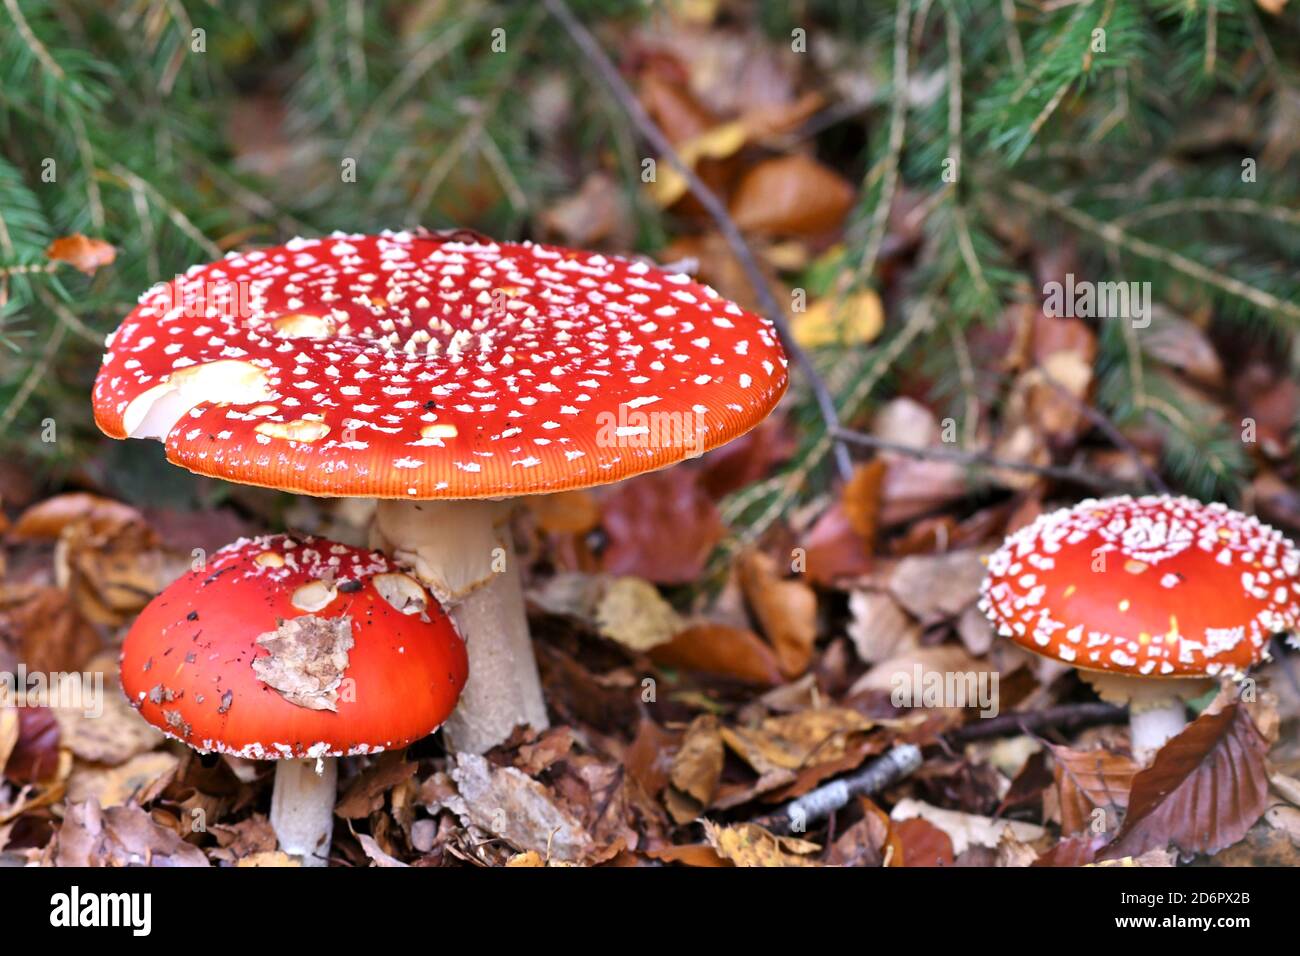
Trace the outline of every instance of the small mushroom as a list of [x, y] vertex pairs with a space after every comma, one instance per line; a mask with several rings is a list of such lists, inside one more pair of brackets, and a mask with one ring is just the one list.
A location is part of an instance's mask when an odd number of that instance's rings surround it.
[[1300, 617], [1300, 551], [1279, 531], [1223, 504], [1205, 504], [1185, 497], [1149, 496], [1086, 500], [1073, 507], [1045, 514], [1010, 536], [988, 560], [988, 573], [982, 585], [980, 606], [1000, 635], [1031, 651], [1075, 667], [1105, 700], [1129, 706], [1133, 754], [1144, 763], [1186, 724], [1186, 701], [1207, 692], [1216, 677], [1238, 677], [1266, 656], [1271, 636], [1294, 630]]
[[[213, 554], [205, 569], [189, 573], [171, 584], [142, 611], [123, 642], [121, 683], [129, 701], [152, 725], [196, 750], [277, 761], [270, 817], [282, 849], [309, 865], [326, 865], [332, 836], [338, 757], [400, 748], [434, 731], [449, 716], [465, 683], [468, 665], [464, 644], [440, 606], [383, 555], [316, 538], [277, 536], [238, 541]], [[330, 599], [305, 612], [295, 601], [296, 593], [328, 580]], [[423, 602], [420, 614], [406, 613], [405, 606], [417, 598]], [[403, 607], [394, 606], [390, 594], [403, 595]], [[396, 589], [394, 576], [408, 581]]]
[[788, 364], [773, 325], [694, 280], [637, 261], [532, 243], [496, 243], [474, 234], [418, 231], [294, 240], [284, 246], [234, 254], [150, 290], [112, 336], [94, 388], [95, 421], [111, 437], [161, 437], [170, 461], [201, 474], [303, 494], [378, 499], [371, 541], [403, 562], [452, 614], [469, 645], [471, 677], [446, 733], [458, 750], [483, 752], [523, 723], [542, 730], [549, 723], [526, 621], [519, 570], [509, 535], [510, 498], [606, 484], [675, 464], [737, 438], [764, 419], [786, 390]]

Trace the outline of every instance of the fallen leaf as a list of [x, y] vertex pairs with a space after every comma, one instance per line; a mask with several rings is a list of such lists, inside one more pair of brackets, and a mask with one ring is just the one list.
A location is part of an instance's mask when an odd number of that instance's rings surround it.
[[830, 346], [845, 348], [863, 347], [875, 340], [883, 329], [885, 320], [883, 306], [875, 289], [867, 288], [839, 298], [832, 295], [817, 299], [805, 310], [793, 316], [792, 329], [795, 340], [804, 348], [813, 349]]
[[51, 780], [57, 775], [60, 766], [59, 751], [60, 737], [59, 726], [50, 708], [42, 706], [22, 706], [14, 708], [17, 712], [18, 735], [3, 768], [3, 777], [18, 783], [38, 783]]
[[554, 534], [585, 534], [600, 525], [600, 506], [589, 490], [580, 489], [543, 495], [529, 495], [525, 500], [528, 508], [542, 530]]
[[1267, 807], [1269, 780], [1265, 762], [1267, 744], [1243, 707], [1231, 704], [1218, 713], [1200, 716], [1160, 749], [1151, 765], [1133, 778], [1128, 811], [1120, 832], [1100, 855], [1106, 859], [1138, 855], [1172, 845], [1187, 853], [1214, 853], [1240, 840]]
[[837, 229], [855, 201], [855, 192], [851, 184], [835, 171], [803, 153], [763, 160], [750, 169], [741, 177], [729, 204], [730, 213], [742, 230], [766, 235], [814, 236]]
[[775, 867], [797, 866], [802, 867], [821, 865], [809, 855], [821, 851], [818, 845], [798, 838], [775, 835], [755, 824], [744, 823], [724, 827], [706, 819], [703, 823], [706, 839], [719, 855], [738, 866]]
[[892, 829], [902, 849], [902, 859], [892, 865], [911, 867], [933, 867], [952, 866], [954, 862], [954, 853], [952, 840], [944, 831], [923, 818], [916, 817], [893, 822]]
[[513, 767], [494, 767], [482, 756], [459, 752], [450, 774], [459, 792], [446, 803], [466, 825], [473, 825], [504, 840], [519, 851], [535, 850], [546, 858], [570, 862], [591, 862], [604, 848], [598, 846], [577, 817], [558, 803], [555, 795], [544, 786]]
[[716, 793], [722, 770], [724, 757], [723, 739], [718, 719], [712, 715], [706, 714], [695, 718], [689, 726], [673, 760], [670, 779], [673, 786], [691, 797], [701, 805], [707, 807]]
[[626, 196], [614, 179], [602, 171], [594, 171], [587, 175], [577, 192], [559, 201], [541, 213], [541, 224], [548, 233], [558, 237], [567, 245], [579, 248], [592, 248], [603, 242], [621, 248], [628, 245], [634, 231]]
[[843, 580], [857, 578], [867, 574], [872, 568], [872, 554], [868, 543], [853, 529], [842, 502], [836, 502], [819, 517], [803, 539], [808, 577], [815, 583], [831, 587]]
[[763, 631], [774, 647], [781, 670], [788, 677], [795, 677], [807, 669], [812, 657], [816, 637], [817, 607], [816, 597], [810, 586], [801, 580], [780, 578], [775, 560], [768, 555], [758, 552], [748, 552], [737, 561], [740, 585]]
[[701, 576], [709, 556], [723, 535], [723, 527], [715, 505], [698, 481], [696, 473], [684, 466], [650, 473], [616, 484], [603, 502], [603, 527], [609, 542], [601, 556], [603, 569], [610, 574], [638, 576], [658, 584], [680, 584], [694, 582]]
[[979, 586], [985, 575], [985, 568], [980, 553], [973, 550], [963, 550], [934, 555], [905, 557], [897, 564], [887, 585], [899, 603], [925, 626], [953, 618], [978, 599]]
[[67, 785], [67, 798], [70, 803], [81, 803], [94, 798], [103, 809], [135, 801], [138, 795], [154, 788], [161, 779], [175, 773], [180, 761], [174, 754], [164, 751], [137, 754], [116, 766], [81, 764], [74, 766]]
[[88, 275], [93, 275], [98, 268], [111, 264], [115, 260], [116, 250], [112, 245], [100, 239], [92, 238], [79, 233], [68, 236], [56, 238], [46, 249], [46, 256], [53, 261], [68, 263], [78, 270]]
[[[744, 146], [748, 138], [748, 131], [741, 121], [731, 121], [714, 126], [681, 143], [676, 150], [680, 159], [688, 168], [695, 169], [705, 159], [721, 160], [732, 156]], [[669, 208], [688, 193], [689, 185], [686, 179], [671, 162], [662, 159], [657, 162], [655, 179], [648, 184], [651, 197], [660, 208]]]
[[662, 847], [645, 851], [647, 856], [658, 861], [668, 863], [679, 863], [687, 866], [716, 868], [731, 866], [730, 861], [721, 857], [711, 845], [703, 844], [689, 844]]
[[953, 853], [958, 856], [972, 845], [996, 848], [1007, 833], [1022, 843], [1029, 843], [1043, 838], [1047, 833], [1041, 826], [1017, 821], [1003, 820], [936, 807], [911, 798], [905, 798], [895, 805], [890, 815], [895, 822], [920, 818], [940, 829], [951, 839]]
[[362, 819], [382, 808], [389, 791], [413, 778], [418, 766], [406, 760], [402, 751], [384, 754], [349, 782], [345, 790], [336, 803], [334, 814], [344, 819]]
[[164, 740], [163, 735], [145, 720], [129, 704], [120, 688], [116, 653], [99, 655], [87, 664], [82, 678], [81, 706], [57, 706], [52, 709], [59, 724], [63, 743], [81, 760], [113, 766], [156, 747]]
[[682, 629], [683, 620], [653, 585], [643, 579], [627, 576], [610, 581], [596, 609], [596, 623], [602, 635], [636, 652], [644, 652], [671, 641]]
[[348, 654], [354, 643], [352, 620], [345, 614], [332, 619], [306, 614], [281, 622], [275, 631], [269, 631], [259, 636], [256, 643], [271, 653], [253, 658], [252, 669], [258, 678], [280, 694], [288, 702], [308, 709], [336, 711], [338, 691], [348, 666]]
[[1054, 777], [1058, 791], [1062, 831], [1068, 835], [1092, 832], [1094, 810], [1105, 810], [1105, 832], [1114, 830], [1123, 811], [1128, 807], [1130, 786], [1139, 766], [1131, 756], [1104, 749], [1076, 750], [1062, 746], [1049, 745], [1054, 761]]
[[839, 760], [847, 751], [851, 735], [868, 731], [874, 724], [856, 711], [846, 708], [809, 709], [795, 714], [767, 718], [756, 727], [723, 727], [720, 734], [727, 745], [760, 775], [782, 770], [797, 770], [812, 762], [821, 763]]
[[210, 865], [205, 853], [181, 839], [173, 829], [161, 825], [140, 807], [125, 805], [102, 809], [93, 798], [85, 803], [73, 803], [68, 806], [56, 840], [55, 865], [63, 867], [110, 866], [170, 866], [205, 867]]
[[783, 680], [776, 656], [770, 647], [751, 631], [719, 624], [699, 623], [687, 627], [666, 644], [653, 648], [650, 653], [651, 660], [661, 666], [708, 674], [725, 676], [762, 685], [778, 684]]
[[282, 851], [275, 850], [254, 853], [238, 859], [235, 865], [239, 867], [269, 867], [278, 868], [282, 867], [289, 868], [302, 866], [301, 860], [296, 857], [292, 857]]
[[403, 868], [409, 865], [397, 859], [382, 849], [374, 838], [367, 834], [361, 833], [356, 836], [366, 856], [376, 867]]
[[887, 592], [856, 590], [849, 595], [849, 609], [851, 618], [846, 631], [861, 661], [872, 664], [905, 654], [919, 647], [922, 628], [910, 617]]
[[7, 647], [15, 658], [25, 663], [29, 673], [76, 672], [102, 645], [98, 635], [73, 606], [66, 593], [56, 587], [0, 583], [0, 647]]

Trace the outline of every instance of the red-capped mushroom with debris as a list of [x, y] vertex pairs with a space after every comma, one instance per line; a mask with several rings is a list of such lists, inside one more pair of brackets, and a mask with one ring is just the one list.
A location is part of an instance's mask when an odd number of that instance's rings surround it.
[[132, 705], [153, 725], [196, 750], [277, 762], [270, 819], [282, 849], [309, 865], [325, 865], [330, 850], [338, 757], [373, 753], [404, 746], [434, 731], [450, 715], [466, 679], [468, 665], [464, 644], [447, 615], [414, 578], [396, 568], [385, 555], [321, 539], [280, 535], [238, 541], [213, 554], [205, 566], [173, 582], [142, 611], [124, 641], [121, 662], [122, 687]]
[[150, 290], [112, 336], [94, 390], [95, 421], [112, 438], [161, 438], [169, 459], [197, 473], [304, 494], [379, 498], [371, 541], [408, 564], [454, 616], [470, 647], [471, 677], [447, 732], [455, 748], [479, 753], [505, 738], [517, 723], [548, 726], [502, 499], [603, 484], [670, 465], [736, 438], [763, 420], [786, 390], [786, 359], [773, 326], [684, 275], [667, 273], [643, 262], [531, 243], [497, 243], [472, 233], [420, 231], [295, 240], [284, 246], [232, 255]]
[[1031, 651], [1076, 667], [1106, 700], [1129, 705], [1134, 756], [1146, 760], [1186, 724], [1186, 701], [1207, 691], [1210, 678], [1239, 676], [1267, 656], [1271, 636], [1294, 630], [1300, 617], [1300, 552], [1281, 532], [1223, 504], [1206, 504], [1184, 497], [1152, 495], [1091, 500], [1044, 515], [1011, 535], [989, 559], [980, 605], [999, 633]]

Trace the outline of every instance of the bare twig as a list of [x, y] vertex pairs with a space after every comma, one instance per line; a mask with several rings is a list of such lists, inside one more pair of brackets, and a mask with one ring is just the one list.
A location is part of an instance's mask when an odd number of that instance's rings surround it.
[[[804, 832], [809, 824], [830, 815], [845, 806], [855, 796], [878, 792], [904, 779], [920, 767], [923, 759], [920, 748], [913, 744], [899, 744], [855, 773], [818, 787], [774, 812], [752, 820], [772, 832]], [[1015, 712], [975, 721], [948, 733], [940, 740], [943, 745], [951, 746], [994, 737], [1039, 733], [1047, 729], [1073, 730], [1101, 724], [1124, 723], [1127, 719], [1127, 710], [1104, 703], [1088, 702], [1062, 705], [1035, 712]]]
[[1174, 251], [1129, 234], [1114, 224], [1101, 221], [1059, 198], [1026, 183], [1013, 181], [1007, 186], [1010, 192], [1022, 200], [1049, 212], [1108, 243], [1147, 259], [1162, 263], [1204, 284], [1246, 301], [1260, 309], [1281, 315], [1300, 323], [1300, 305], [1283, 300], [1264, 290], [1222, 273]]
[[1162, 494], [1168, 494], [1170, 489], [1157, 472], [1148, 465], [1142, 456], [1141, 452], [1106, 415], [1086, 402], [1078, 398], [1039, 364], [1037, 370], [1048, 385], [1105, 435], [1110, 442], [1129, 456], [1141, 472], [1146, 482], [1149, 486]]
[[836, 433], [848, 443], [920, 459], [946, 461], [988, 469], [1017, 471], [1039, 475], [1098, 489], [1111, 490], [1127, 487], [1124, 483], [1089, 472], [1072, 468], [1000, 459], [986, 452], [969, 451], [956, 448], [927, 446], [919, 447], [878, 438], [865, 433], [841, 429]]
[[[574, 17], [564, 0], [543, 0], [546, 9], [560, 23], [623, 110], [650, 144], [686, 181], [691, 192], [709, 214], [743, 269], [758, 298], [762, 310], [777, 329], [787, 352], [802, 371], [829, 431], [838, 428], [839, 420], [833, 398], [800, 345], [794, 339], [783, 309], [774, 294], [755, 256], [722, 202], [684, 161], [647, 113], [612, 62], [586, 27]], [[834, 442], [834, 453], [838, 471], [846, 480], [852, 472], [847, 448], [842, 443]]]

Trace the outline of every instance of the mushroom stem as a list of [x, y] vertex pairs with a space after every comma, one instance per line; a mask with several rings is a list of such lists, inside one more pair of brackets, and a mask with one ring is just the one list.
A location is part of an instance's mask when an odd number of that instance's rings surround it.
[[318, 759], [280, 759], [277, 763], [271, 803], [270, 822], [283, 852], [302, 859], [303, 866], [328, 866], [333, 827], [333, 813], [337, 790], [337, 758], [326, 757]]
[[509, 506], [507, 502], [476, 499], [439, 501], [380, 500], [372, 529], [370, 542], [408, 565], [449, 611], [466, 643], [470, 673], [456, 709], [443, 726], [450, 748], [479, 754], [504, 740], [518, 723], [544, 730], [549, 724], [528, 629], [519, 569], [509, 536]]
[[1143, 765], [1147, 765], [1166, 741], [1175, 736], [1186, 726], [1186, 706], [1181, 698], [1173, 697], [1162, 702], [1145, 707], [1135, 704], [1130, 705], [1130, 726], [1131, 744], [1135, 760]]

